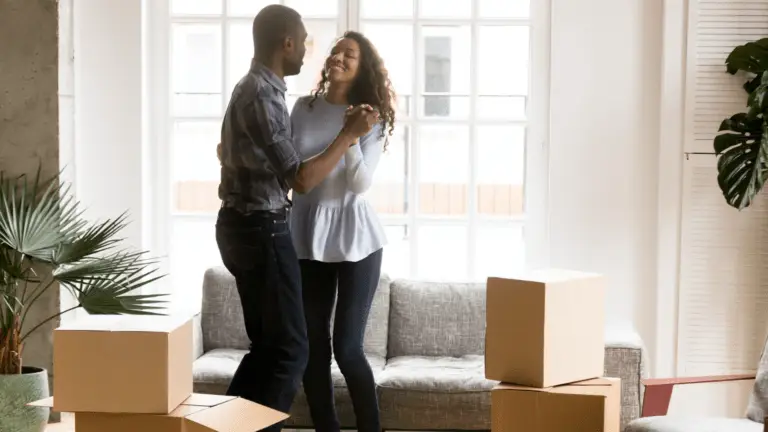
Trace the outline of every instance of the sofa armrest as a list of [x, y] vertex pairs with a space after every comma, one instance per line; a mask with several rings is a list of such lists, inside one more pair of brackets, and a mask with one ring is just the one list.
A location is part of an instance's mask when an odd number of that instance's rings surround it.
[[203, 355], [204, 351], [203, 336], [202, 331], [201, 316], [200, 312], [193, 317], [193, 357], [192, 361], [196, 360]]
[[606, 330], [605, 339], [605, 366], [604, 375], [621, 379], [621, 430], [632, 421], [640, 417], [643, 387], [642, 380], [646, 377], [647, 363], [647, 357], [641, 337], [632, 329], [627, 327], [613, 327]]
[[743, 374], [741, 375], [728, 375], [675, 378], [665, 378], [649, 379], [643, 380], [645, 391], [642, 408], [642, 413], [641, 417], [662, 416], [667, 414], [673, 388], [678, 385], [708, 383], [725, 382], [730, 382], [755, 379], [755, 374]]

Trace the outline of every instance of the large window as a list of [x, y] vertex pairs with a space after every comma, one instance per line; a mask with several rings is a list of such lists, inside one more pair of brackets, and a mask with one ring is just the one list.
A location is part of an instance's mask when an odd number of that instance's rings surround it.
[[[535, 23], [547, 24], [543, 16], [536, 21], [537, 0], [283, 0], [303, 15], [309, 34], [305, 64], [300, 76], [287, 78], [289, 105], [314, 87], [331, 44], [347, 29], [359, 29], [373, 41], [384, 59], [399, 98], [397, 128], [377, 170], [374, 185], [368, 194], [386, 228], [389, 242], [384, 255], [384, 271], [392, 276], [439, 280], [481, 280], [490, 275], [503, 275], [524, 268], [531, 242], [544, 240], [531, 237], [531, 202], [542, 203], [545, 187], [530, 187], [542, 184], [547, 174], [532, 152], [541, 151], [531, 143], [531, 131], [544, 131], [544, 116], [535, 116], [531, 101], [546, 97], [534, 90], [546, 86], [536, 79], [549, 75], [532, 60]], [[220, 205], [217, 195], [219, 169], [214, 150], [219, 139], [221, 119], [233, 86], [246, 72], [252, 56], [251, 25], [253, 16], [270, 1], [248, 0], [168, 0], [163, 5], [168, 49], [166, 65], [158, 55], [156, 68], [169, 92], [157, 92], [158, 105], [167, 109], [167, 123], [158, 127], [158, 152], [160, 185], [167, 185], [168, 193], [156, 193], [161, 202], [159, 218], [165, 220], [168, 234], [160, 237], [169, 255], [172, 289], [185, 298], [198, 291], [205, 268], [221, 264], [214, 238], [214, 220]]]

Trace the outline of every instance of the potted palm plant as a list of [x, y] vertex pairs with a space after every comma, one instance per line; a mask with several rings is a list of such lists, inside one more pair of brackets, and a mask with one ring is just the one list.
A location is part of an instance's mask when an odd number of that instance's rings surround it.
[[718, 157], [718, 184], [728, 204], [739, 210], [749, 207], [764, 185], [768, 175], [768, 96], [768, 37], [760, 40], [736, 47], [726, 59], [727, 72], [734, 75], [738, 73], [746, 73], [747, 81], [743, 87], [747, 94], [747, 111], [738, 113], [723, 121], [714, 142], [714, 149]]
[[[91, 314], [161, 314], [163, 300], [160, 295], [135, 294], [137, 290], [162, 277], [154, 267], [155, 261], [146, 257], [144, 253], [121, 250], [118, 234], [126, 225], [126, 215], [96, 223], [86, 221], [66, 184], [60, 184], [58, 177], [42, 180], [39, 169], [37, 175], [12, 177], [0, 171], [0, 431], [29, 432], [43, 432], [48, 418], [48, 409], [26, 407], [27, 403], [48, 397], [47, 370], [23, 363], [23, 349], [28, 337], [65, 313], [81, 308]], [[73, 307], [40, 319], [40, 300], [49, 290], [64, 287], [76, 299]], [[38, 315], [35, 323], [30, 322], [30, 315]]]

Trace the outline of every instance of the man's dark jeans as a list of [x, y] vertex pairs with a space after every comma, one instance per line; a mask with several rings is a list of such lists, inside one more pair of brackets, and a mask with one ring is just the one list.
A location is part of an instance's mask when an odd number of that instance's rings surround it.
[[[315, 432], [339, 432], [340, 426], [334, 404], [334, 393], [331, 372], [332, 353], [346, 381], [356, 417], [358, 432], [381, 432], [381, 427], [375, 381], [371, 368], [365, 356], [363, 345], [365, 329], [373, 299], [379, 283], [382, 260], [382, 250], [378, 250], [361, 261], [353, 262], [328, 263], [308, 260], [300, 260], [304, 289], [303, 293], [310, 347], [309, 361], [303, 381]], [[330, 326], [334, 303], [336, 304], [332, 338]]]
[[[239, 396], [283, 412], [289, 411], [301, 381], [308, 360], [308, 346], [306, 325], [303, 308], [299, 261], [293, 246], [286, 215], [268, 212], [259, 212], [245, 216], [232, 209], [222, 208], [216, 226], [216, 238], [223, 262], [235, 279], [243, 310], [246, 331], [251, 343], [250, 351], [246, 354], [236, 372], [228, 390], [228, 395]], [[283, 425], [277, 425], [267, 430], [280, 431]]]

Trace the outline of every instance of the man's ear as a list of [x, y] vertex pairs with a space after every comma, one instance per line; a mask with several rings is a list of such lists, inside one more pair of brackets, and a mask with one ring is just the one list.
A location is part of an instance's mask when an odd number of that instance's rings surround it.
[[294, 48], [294, 41], [292, 37], [289, 36], [284, 39], [283, 47], [287, 50], [290, 50]]

